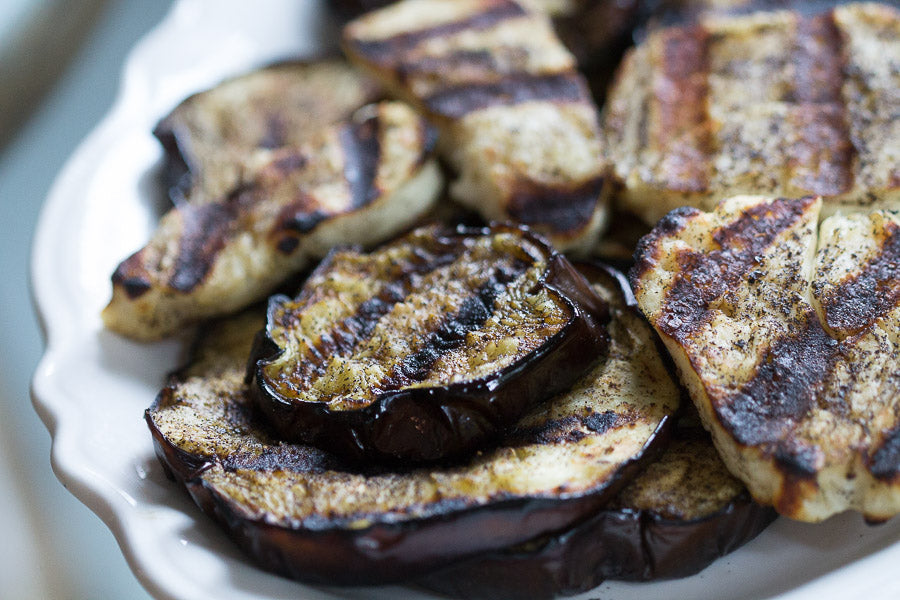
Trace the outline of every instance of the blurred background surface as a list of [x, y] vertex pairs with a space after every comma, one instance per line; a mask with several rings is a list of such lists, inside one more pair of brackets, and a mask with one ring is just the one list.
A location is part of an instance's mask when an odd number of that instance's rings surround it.
[[149, 598], [129, 568], [108, 528], [61, 485], [50, 468], [50, 435], [30, 405], [29, 383], [42, 351], [42, 340], [29, 295], [29, 261], [33, 231], [44, 199], [56, 175], [75, 148], [111, 107], [118, 89], [122, 65], [130, 48], [167, 13], [172, 0], [0, 0], [0, 208], [0, 404], [0, 533], [0, 598], [13, 600], [101, 600]]

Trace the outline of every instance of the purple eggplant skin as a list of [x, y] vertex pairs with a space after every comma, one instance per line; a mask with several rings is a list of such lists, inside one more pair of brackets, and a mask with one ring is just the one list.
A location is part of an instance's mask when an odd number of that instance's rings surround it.
[[[493, 442], [504, 429], [538, 403], [566, 390], [591, 367], [604, 358], [608, 348], [608, 336], [605, 327], [609, 320], [609, 309], [574, 266], [541, 237], [522, 226], [496, 224], [486, 228], [436, 229], [435, 243], [449, 245], [466, 236], [482, 236], [505, 232], [514, 232], [538, 247], [547, 258], [547, 267], [539, 283], [568, 308], [570, 316], [564, 326], [533, 351], [490, 376], [442, 386], [412, 388], [383, 392], [369, 405], [355, 410], [332, 410], [324, 403], [285, 398], [276, 393], [265, 376], [265, 367], [280, 356], [281, 350], [271, 337], [272, 313], [283, 298], [273, 298], [270, 304], [266, 330], [258, 338], [250, 359], [251, 392], [258, 407], [282, 439], [311, 444], [354, 462], [396, 464], [414, 464], [461, 457]], [[318, 269], [328, 269], [330, 258], [326, 258]]]
[[[565, 527], [580, 515], [591, 514], [640, 470], [644, 457], [624, 467], [614, 482], [600, 493], [566, 499], [559, 498], [517, 499], [471, 510], [459, 511], [448, 505], [446, 514], [426, 520], [398, 523], [383, 522], [360, 530], [324, 527], [320, 530], [285, 527], [267, 522], [265, 518], [250, 518], [197, 474], [198, 459], [170, 445], [147, 418], [154, 440], [155, 451], [168, 477], [181, 484], [200, 509], [219, 524], [233, 541], [262, 569], [304, 583], [343, 586], [363, 586], [407, 583], [439, 569], [452, 560], [464, 559], [509, 540], [515, 544], [524, 529], [539, 529], [545, 531]], [[670, 422], [662, 423], [658, 434], [648, 445], [664, 445]]]
[[718, 558], [733, 551], [755, 537], [777, 517], [773, 509], [755, 503], [744, 493], [718, 512], [699, 520], [687, 521], [666, 519], [648, 511], [627, 509], [603, 510], [586, 522], [564, 534], [546, 541], [544, 545], [519, 551], [494, 552], [421, 579], [420, 584], [429, 589], [449, 596], [470, 599], [518, 600], [525, 599], [539, 600], [578, 594], [594, 588], [606, 580], [644, 581], [685, 577], [699, 572]]

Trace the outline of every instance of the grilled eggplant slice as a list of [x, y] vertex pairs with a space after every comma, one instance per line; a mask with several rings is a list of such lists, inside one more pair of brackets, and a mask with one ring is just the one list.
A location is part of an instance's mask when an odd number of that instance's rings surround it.
[[804, 521], [818, 521], [845, 510], [856, 509], [872, 520], [884, 520], [900, 511], [900, 419], [900, 216], [880, 210], [867, 215], [833, 216], [823, 222], [816, 250], [816, 226], [822, 200], [812, 197], [795, 200], [740, 197], [723, 202], [713, 214], [686, 207], [672, 212], [639, 244], [632, 278], [639, 305], [664, 340], [701, 415], [729, 469], [746, 483], [756, 500], [773, 505], [781, 514]]
[[420, 107], [442, 130], [442, 153], [460, 177], [451, 186], [452, 197], [491, 220], [523, 223], [546, 235], [560, 250], [587, 251], [595, 245], [606, 218], [608, 188], [596, 110], [583, 77], [575, 69], [575, 60], [555, 36], [548, 18], [511, 0], [462, 0], [454, 3], [437, 0], [405, 0], [351, 21], [344, 30], [344, 48], [351, 60], [373, 74], [395, 94]]
[[536, 404], [566, 390], [606, 353], [608, 309], [569, 262], [541, 239], [519, 227], [500, 225], [479, 229], [429, 227], [418, 229], [370, 254], [352, 250], [333, 253], [307, 281], [296, 299], [278, 295], [270, 301], [265, 341], [259, 344], [253, 358], [257, 402], [281, 438], [311, 444], [353, 461], [427, 461], [458, 456], [481, 447]]
[[574, 595], [591, 589], [608, 579], [639, 581], [685, 577], [699, 572], [718, 558], [732, 552], [755, 537], [776, 518], [775, 511], [752, 501], [743, 484], [729, 473], [704, 431], [679, 431], [661, 456], [624, 488], [610, 504], [583, 523], [562, 534], [540, 538], [518, 546], [476, 557], [427, 576], [418, 582], [425, 587], [456, 598], [506, 600], [548, 600], [561, 595]]
[[[200, 507], [223, 525], [232, 537], [265, 569], [304, 581], [356, 585], [405, 581], [477, 553], [498, 549], [566, 528], [592, 514], [611, 499], [666, 436], [679, 401], [678, 393], [659, 394], [658, 381], [669, 376], [659, 369], [658, 355], [634, 349], [647, 341], [613, 323], [610, 358], [596, 366], [568, 392], [529, 412], [496, 448], [479, 451], [463, 465], [394, 471], [361, 471], [348, 467], [319, 449], [280, 442], [256, 415], [244, 378], [245, 364], [251, 341], [263, 322], [262, 316], [245, 315], [210, 330], [197, 346], [195, 362], [172, 379], [146, 414], [157, 453], [167, 472], [183, 484]], [[639, 372], [625, 389], [622, 385], [622, 372]]]
[[253, 181], [214, 202], [177, 206], [164, 216], [150, 243], [120, 264], [113, 275], [113, 298], [103, 313], [104, 324], [112, 330], [137, 339], [148, 340], [170, 335], [194, 321], [231, 312], [264, 297], [282, 281], [324, 255], [335, 245], [351, 243], [368, 244], [379, 242], [405, 229], [432, 207], [441, 190], [441, 174], [432, 155], [434, 136], [426, 122], [403, 103], [387, 102], [361, 108], [351, 120], [326, 129], [301, 146], [277, 150]]
[[153, 131], [166, 151], [166, 175], [171, 187], [170, 195], [177, 204], [184, 199], [194, 203], [215, 201], [239, 185], [252, 179], [260, 163], [266, 163], [273, 149], [300, 146], [321, 129], [347, 119], [359, 108], [379, 99], [381, 92], [374, 81], [363, 76], [342, 59], [335, 58], [308, 62], [298, 61], [282, 62], [229, 79], [212, 88], [190, 96], [159, 122]]
[[845, 4], [815, 17], [801, 12], [777, 11], [725, 18], [702, 18], [697, 24], [658, 30], [625, 58], [609, 98], [604, 124], [608, 152], [623, 207], [640, 215], [650, 226], [669, 211], [685, 204], [711, 211], [718, 201], [741, 193], [796, 197], [812, 194], [824, 197], [823, 218], [837, 211], [900, 210], [900, 96], [896, 92], [900, 85], [900, 11], [882, 4]]

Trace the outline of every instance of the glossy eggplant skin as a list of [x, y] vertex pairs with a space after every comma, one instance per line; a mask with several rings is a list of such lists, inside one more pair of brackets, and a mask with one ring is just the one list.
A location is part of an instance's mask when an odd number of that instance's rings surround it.
[[[440, 386], [414, 387], [379, 393], [371, 403], [361, 408], [349, 410], [332, 410], [327, 403], [283, 397], [273, 387], [265, 371], [283, 352], [273, 338], [274, 311], [287, 298], [274, 298], [270, 304], [267, 329], [257, 342], [251, 355], [253, 383], [251, 389], [258, 407], [282, 439], [312, 444], [355, 462], [378, 463], [420, 463], [462, 456], [492, 442], [503, 430], [536, 404], [566, 390], [593, 365], [602, 360], [608, 348], [608, 335], [604, 327], [609, 319], [609, 309], [566, 258], [551, 247], [543, 239], [524, 227], [500, 224], [485, 228], [434, 229], [434, 240], [437, 245], [453, 246], [468, 236], [518, 235], [546, 255], [546, 268], [537, 283], [568, 308], [569, 317], [564, 326], [534, 350], [488, 376]], [[325, 272], [330, 268], [327, 257], [318, 270]]]
[[[476, 600], [542, 600], [582, 593], [599, 585], [606, 580], [644, 581], [685, 577], [699, 572], [720, 557], [730, 553], [754, 538], [776, 519], [775, 510], [752, 501], [746, 490], [742, 490], [712, 512], [685, 518], [664, 515], [654, 510], [622, 505], [622, 496], [586, 521], [565, 533], [471, 559], [421, 579], [419, 583], [428, 589], [457, 598]], [[708, 436], [700, 442], [713, 452]], [[641, 474], [634, 481], [641, 482]]]

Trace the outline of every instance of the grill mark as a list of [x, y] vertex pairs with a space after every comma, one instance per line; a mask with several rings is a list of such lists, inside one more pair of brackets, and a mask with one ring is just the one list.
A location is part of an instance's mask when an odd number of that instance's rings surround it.
[[458, 119], [472, 112], [495, 106], [510, 106], [532, 101], [544, 101], [562, 103], [589, 102], [589, 96], [584, 80], [579, 74], [572, 72], [554, 74], [536, 75], [525, 73], [512, 73], [497, 81], [485, 83], [466, 83], [446, 88], [424, 99], [427, 110], [434, 114], [452, 119]]
[[225, 471], [247, 470], [264, 472], [268, 471], [285, 470], [300, 473], [316, 474], [335, 469], [340, 466], [335, 459], [325, 452], [309, 446], [281, 444], [274, 446], [264, 446], [261, 452], [243, 451], [239, 450], [228, 454], [222, 458], [222, 466]]
[[709, 71], [708, 49], [710, 33], [701, 26], [687, 28], [674, 28], [663, 33], [661, 65], [657, 78], [653, 82], [653, 99], [657, 107], [659, 123], [656, 142], [662, 150], [663, 157], [660, 172], [666, 186], [676, 191], [695, 192], [707, 190], [709, 181], [713, 139], [708, 107], [709, 97], [708, 75]]
[[796, 75], [791, 99], [798, 104], [791, 112], [798, 138], [791, 150], [793, 170], [791, 184], [809, 192], [825, 195], [837, 195], [850, 190], [854, 182], [853, 163], [856, 153], [851, 141], [842, 91], [845, 62], [842, 49], [842, 36], [835, 22], [833, 12], [815, 17], [799, 19], [792, 57]]
[[144, 259], [144, 250], [139, 250], [120, 263], [117, 267], [112, 276], [112, 282], [114, 286], [121, 286], [130, 300], [135, 300], [150, 290], [152, 286], [147, 270], [143, 267]]
[[900, 472], [900, 426], [896, 426], [887, 432], [877, 449], [867, 460], [867, 467], [874, 477], [884, 480], [891, 480], [896, 478]]
[[678, 256], [679, 272], [665, 299], [665, 306], [657, 323], [660, 330], [679, 342], [685, 343], [693, 332], [707, 317], [710, 303], [738, 285], [746, 273], [752, 269], [766, 250], [778, 237], [801, 219], [817, 198], [808, 197], [797, 200], [780, 198], [766, 204], [757, 204], [744, 211], [737, 219], [713, 232], [713, 239], [720, 248], [707, 253], [697, 252], [683, 252]]
[[341, 128], [339, 136], [345, 159], [344, 168], [344, 178], [348, 183], [350, 191], [350, 210], [355, 210], [368, 205], [378, 197], [379, 190], [376, 184], [378, 167], [381, 157], [381, 122], [378, 116], [372, 116], [359, 123], [354, 123]]
[[[422, 276], [453, 263], [458, 255], [450, 248], [443, 248], [444, 252], [439, 254], [430, 254], [421, 250], [412, 256], [413, 260], [396, 267], [400, 272], [398, 280], [385, 285], [376, 295], [360, 303], [355, 312], [333, 326], [331, 330], [321, 335], [310, 347], [308, 356], [302, 361], [298, 361], [294, 370], [280, 381], [292, 387], [301, 387], [304, 383], [325, 372], [327, 361], [336, 356], [346, 356], [369, 338], [382, 317], [389, 313], [395, 305], [405, 300], [412, 291], [414, 277]], [[294, 317], [292, 311], [284, 311], [277, 325], [286, 329], [290, 328]]]
[[785, 336], [775, 341], [761, 359], [754, 376], [737, 391], [723, 398], [714, 399], [720, 420], [738, 443], [749, 446], [763, 446], [793, 475], [810, 475], [816, 473], [818, 454], [809, 447], [793, 444], [789, 438], [790, 431], [796, 422], [802, 420], [816, 404], [824, 382], [836, 364], [840, 351], [840, 344], [826, 333], [813, 311], [806, 314], [805, 324], [794, 334]]
[[199, 206], [189, 205], [180, 208], [183, 226], [178, 245], [178, 253], [172, 273], [168, 282], [170, 288], [183, 293], [189, 293], [204, 280], [211, 269], [217, 255], [223, 248], [233, 229], [237, 214], [236, 206], [242, 203], [239, 198], [251, 195], [245, 190], [239, 190], [224, 203], [213, 203]]
[[[376, 115], [359, 122], [343, 126], [338, 134], [344, 158], [343, 176], [347, 183], [349, 199], [345, 211], [352, 212], [368, 205], [379, 197], [380, 191], [376, 183], [378, 169], [381, 156], [380, 128], [381, 122]], [[338, 211], [322, 209], [323, 204], [315, 197], [299, 189], [293, 201], [280, 210], [270, 235], [276, 239], [276, 248], [283, 254], [287, 255], [293, 253], [299, 245], [299, 236], [311, 232], [322, 222], [334, 215]], [[288, 163], [289, 168], [301, 168], [306, 162], [298, 163]], [[427, 156], [427, 148], [422, 156]]]
[[612, 411], [605, 411], [601, 413], [590, 412], [585, 415], [571, 415], [555, 419], [551, 419], [531, 427], [517, 429], [503, 441], [503, 446], [520, 447], [531, 445], [545, 445], [563, 443], [575, 443], [591, 435], [601, 436], [608, 431], [621, 425], [629, 419]]
[[900, 302], [900, 231], [900, 227], [893, 223], [888, 223], [885, 229], [887, 234], [878, 253], [863, 265], [860, 271], [845, 279], [821, 301], [827, 326], [836, 331], [855, 334], [870, 326]]
[[529, 181], [519, 181], [511, 193], [506, 213], [512, 218], [521, 223], [537, 227], [555, 233], [577, 233], [589, 224], [601, 199], [605, 178], [601, 176], [589, 180], [571, 189]]
[[379, 384], [375, 386], [380, 392], [393, 391], [415, 382], [427, 380], [434, 365], [441, 355], [458, 348], [465, 344], [467, 334], [481, 327], [492, 313], [495, 300], [505, 289], [507, 284], [526, 271], [527, 263], [518, 260], [511, 268], [496, 267], [488, 279], [471, 295], [465, 299], [456, 313], [440, 322], [435, 330], [428, 335], [422, 347], [415, 352], [403, 358]]
[[629, 272], [629, 281], [633, 289], [638, 289], [645, 274], [659, 261], [661, 248], [661, 241], [674, 235], [685, 228], [691, 219], [695, 218], [702, 213], [696, 207], [682, 206], [667, 213], [656, 225], [651, 232], [644, 236], [639, 240], [634, 253], [634, 264]]
[[429, 39], [449, 36], [467, 30], [481, 30], [488, 29], [503, 21], [518, 17], [526, 16], [527, 12], [517, 3], [506, 0], [495, 0], [492, 6], [462, 19], [419, 30], [402, 33], [389, 38], [377, 40], [348, 40], [366, 60], [385, 66], [404, 61], [403, 57], [419, 44]]

